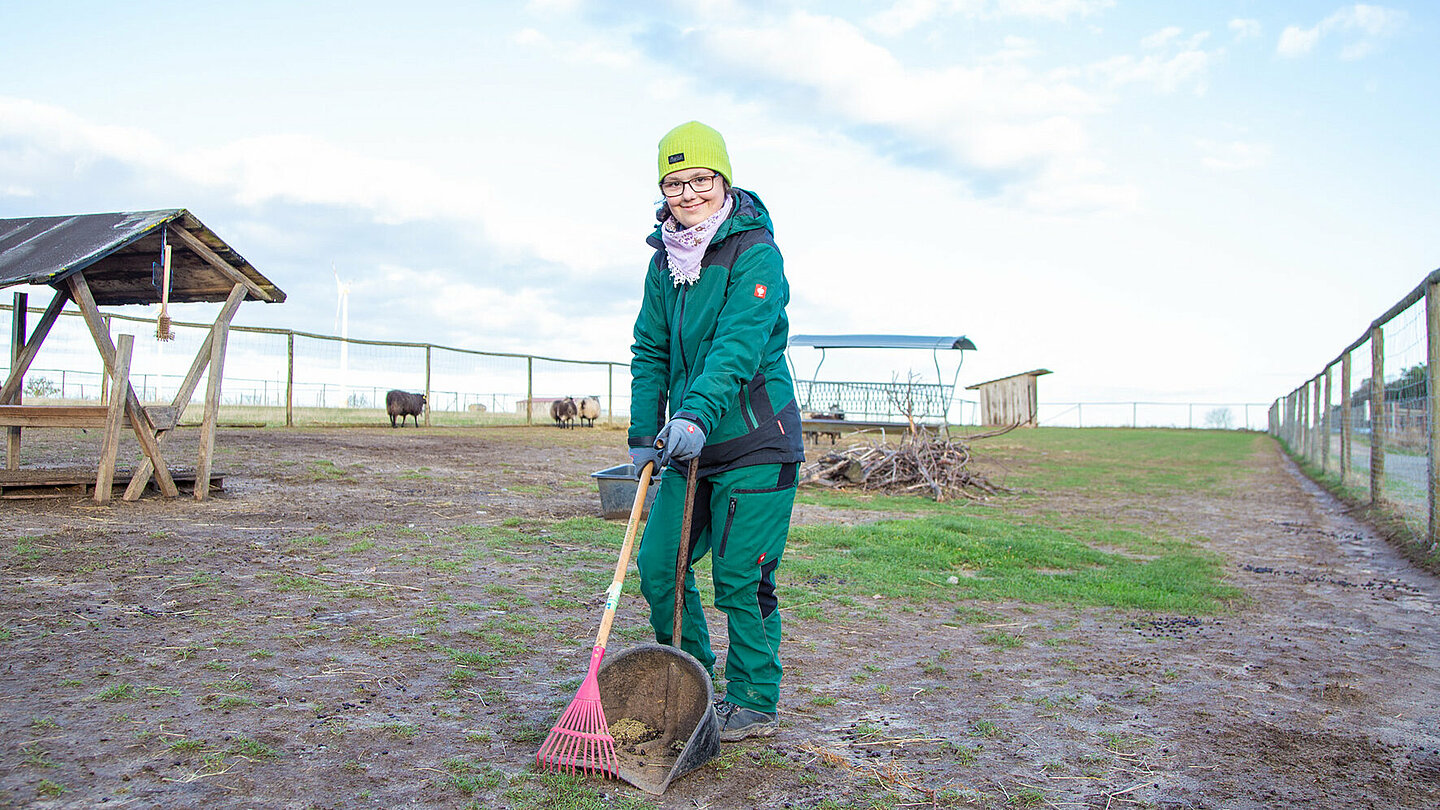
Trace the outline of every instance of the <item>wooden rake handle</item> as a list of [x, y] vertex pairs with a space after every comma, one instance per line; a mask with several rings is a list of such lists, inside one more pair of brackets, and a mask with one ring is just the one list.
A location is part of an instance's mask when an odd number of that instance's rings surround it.
[[629, 563], [632, 548], [644, 508], [645, 500], [650, 481], [653, 464], [648, 463], [643, 466], [640, 474], [635, 497], [612, 583], [607, 590], [606, 604], [595, 645], [602, 650], [605, 646], [615, 617], [621, 591]]

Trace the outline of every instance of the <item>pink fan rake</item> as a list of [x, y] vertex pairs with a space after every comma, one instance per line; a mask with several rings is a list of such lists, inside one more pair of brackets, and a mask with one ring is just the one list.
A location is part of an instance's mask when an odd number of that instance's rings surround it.
[[652, 465], [646, 464], [640, 473], [636, 494], [613, 579], [608, 589], [605, 609], [590, 660], [588, 672], [576, 695], [549, 733], [536, 755], [537, 765], [542, 769], [570, 773], [584, 772], [612, 777], [619, 776], [614, 739], [609, 730], [599, 693], [598, 672], [613, 621], [650, 481]]

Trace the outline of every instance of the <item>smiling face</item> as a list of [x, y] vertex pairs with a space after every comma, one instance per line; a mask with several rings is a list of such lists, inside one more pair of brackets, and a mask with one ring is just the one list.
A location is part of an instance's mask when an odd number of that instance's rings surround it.
[[[679, 182], [685, 183], [679, 196], [665, 198], [670, 211], [682, 228], [689, 228], [701, 222], [719, 210], [723, 205], [726, 191], [723, 177], [719, 177], [714, 170], [696, 167], [677, 171], [666, 175], [661, 184]], [[712, 184], [708, 191], [696, 192], [690, 183], [699, 178], [712, 178]]]

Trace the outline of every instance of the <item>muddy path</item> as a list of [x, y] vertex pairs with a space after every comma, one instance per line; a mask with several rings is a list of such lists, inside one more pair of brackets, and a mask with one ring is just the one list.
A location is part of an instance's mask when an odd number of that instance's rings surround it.
[[[611, 429], [223, 430], [216, 447], [226, 490], [208, 502], [146, 500], [103, 508], [78, 500], [0, 502], [5, 538], [0, 544], [0, 807], [552, 807], [558, 790], [532, 773], [534, 752], [583, 675], [613, 560], [589, 472], [623, 462], [623, 434]], [[890, 605], [867, 594], [817, 615], [787, 615], [781, 734], [734, 745], [656, 800], [620, 783], [592, 782], [594, 806], [687, 808], [854, 807], [1440, 807], [1440, 583], [1410, 566], [1297, 472], [1270, 441], [1260, 440], [1230, 496], [1084, 500], [1058, 493], [1000, 509], [1058, 510], [1077, 515], [1137, 513], [1224, 556], [1228, 580], [1246, 593], [1236, 611], [1199, 617], [1005, 603]], [[26, 432], [27, 460], [93, 460], [96, 436], [37, 430]], [[648, 640], [641, 612], [632, 596], [617, 621], [614, 646]], [[802, 505], [797, 522], [866, 521], [878, 516]], [[804, 588], [787, 583], [780, 567], [781, 607], [805, 602]], [[192, 457], [182, 430], [170, 457]], [[720, 648], [724, 622], [711, 617]]]

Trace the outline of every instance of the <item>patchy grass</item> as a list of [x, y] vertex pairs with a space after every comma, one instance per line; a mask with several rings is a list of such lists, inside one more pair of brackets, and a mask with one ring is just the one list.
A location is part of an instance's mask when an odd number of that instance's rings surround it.
[[[1095, 548], [1073, 534], [1030, 521], [953, 514], [849, 526], [816, 525], [793, 528], [785, 556], [788, 580], [821, 594], [837, 597], [862, 592], [915, 601], [981, 599], [1203, 613], [1223, 610], [1241, 593], [1222, 582], [1221, 558], [1189, 545], [1147, 560]], [[947, 583], [950, 576], [957, 576], [957, 584]]]

